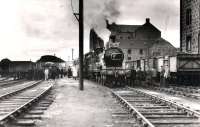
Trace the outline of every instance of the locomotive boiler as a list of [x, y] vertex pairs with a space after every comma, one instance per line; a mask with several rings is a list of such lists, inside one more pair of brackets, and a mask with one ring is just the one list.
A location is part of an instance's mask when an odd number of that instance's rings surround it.
[[120, 48], [116, 47], [111, 47], [107, 49], [106, 49], [104, 53], [104, 57], [103, 60], [104, 64], [102, 68], [101, 73], [102, 79], [101, 79], [103, 84], [110, 87], [122, 86], [125, 85], [124, 82], [125, 76], [123, 66], [124, 54], [122, 50]]

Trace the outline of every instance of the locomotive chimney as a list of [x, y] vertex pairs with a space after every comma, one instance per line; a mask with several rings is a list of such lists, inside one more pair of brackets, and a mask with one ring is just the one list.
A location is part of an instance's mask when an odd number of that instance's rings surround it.
[[109, 28], [110, 25], [108, 19], [105, 19], [106, 23], [106, 28], [110, 29]]

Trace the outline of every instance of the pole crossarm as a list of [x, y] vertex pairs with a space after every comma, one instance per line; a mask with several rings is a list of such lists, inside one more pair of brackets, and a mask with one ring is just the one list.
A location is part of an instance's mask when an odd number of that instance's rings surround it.
[[79, 15], [81, 14], [77, 13], [73, 13], [77, 21], [79, 22]]

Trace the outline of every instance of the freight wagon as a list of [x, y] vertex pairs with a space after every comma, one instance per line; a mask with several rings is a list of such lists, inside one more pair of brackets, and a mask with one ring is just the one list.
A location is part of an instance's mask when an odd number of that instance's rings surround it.
[[[162, 65], [165, 69], [166, 68], [168, 67], [170, 71], [170, 83], [174, 84], [183, 85], [194, 85], [192, 86], [199, 85], [200, 83], [200, 54], [178, 54], [174, 56], [165, 56], [153, 58], [145, 59], [141, 59], [140, 62], [132, 62], [135, 63], [140, 63], [140, 65], [136, 65], [141, 67], [143, 71], [147, 71], [148, 67], [147, 65], [144, 65], [144, 63], [149, 64], [149, 68], [155, 68], [157, 70], [158, 74], [158, 80], [159, 78], [159, 74], [161, 70], [161, 67]], [[148, 62], [145, 62], [146, 61]]]

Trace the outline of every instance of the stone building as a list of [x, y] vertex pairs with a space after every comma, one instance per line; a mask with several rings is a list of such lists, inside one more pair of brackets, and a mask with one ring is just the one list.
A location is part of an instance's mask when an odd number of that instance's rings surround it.
[[[125, 55], [125, 62], [135, 61], [138, 60], [143, 59], [149, 57], [147, 58], [153, 57], [157, 57], [163, 55], [174, 55], [172, 54], [176, 53], [176, 48], [167, 41], [161, 37], [161, 31], [152, 24], [151, 23], [149, 18], [147, 18], [145, 23], [142, 25], [119, 25], [114, 23], [110, 24], [107, 20], [107, 29], [109, 29], [111, 33], [110, 38], [114, 36], [116, 42], [119, 42], [119, 47], [122, 48]], [[106, 48], [109, 45], [110, 41], [108, 41]]]
[[180, 0], [180, 21], [181, 25], [180, 28], [181, 34], [180, 39], [181, 37], [180, 45], [180, 49], [183, 53], [184, 52], [192, 54], [199, 54], [200, 52], [200, 0]]
[[150, 45], [149, 51], [149, 55], [150, 57], [165, 56], [173, 56], [177, 54], [178, 50], [179, 49], [175, 49], [173, 45], [169, 42], [162, 38], [160, 38], [156, 40], [155, 41], [151, 47]]

